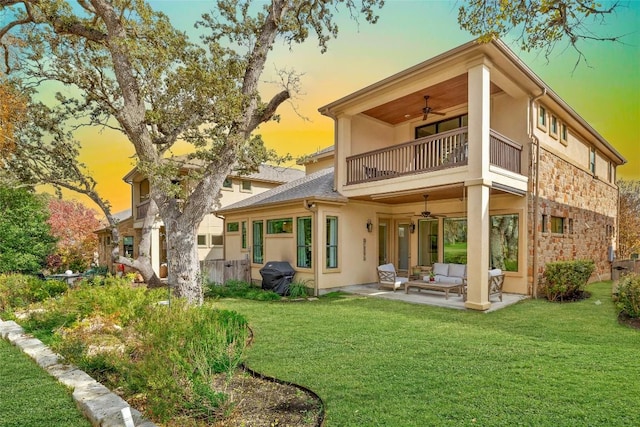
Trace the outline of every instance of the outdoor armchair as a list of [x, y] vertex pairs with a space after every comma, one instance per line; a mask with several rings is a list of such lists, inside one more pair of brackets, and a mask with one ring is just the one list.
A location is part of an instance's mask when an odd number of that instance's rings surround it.
[[406, 277], [398, 277], [396, 270], [393, 264], [389, 263], [390, 264], [384, 264], [377, 267], [378, 279], [379, 288], [386, 287], [391, 287], [394, 291], [399, 288], [410, 279]]

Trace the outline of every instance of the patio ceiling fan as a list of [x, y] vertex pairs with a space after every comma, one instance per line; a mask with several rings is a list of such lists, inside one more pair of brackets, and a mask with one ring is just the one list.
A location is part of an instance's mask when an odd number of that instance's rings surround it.
[[426, 194], [422, 197], [424, 197], [424, 202], [425, 208], [424, 206], [424, 211], [422, 211], [420, 215], [424, 218], [431, 219], [444, 218], [447, 216], [438, 214], [432, 214], [427, 208], [427, 203], [428, 195]]
[[423, 119], [421, 120], [426, 120], [429, 114], [431, 114], [443, 116], [446, 114], [442, 112], [435, 111], [430, 107], [428, 105], [428, 99], [430, 98], [429, 94], [424, 96], [425, 102], [425, 107], [422, 109], [423, 113]]

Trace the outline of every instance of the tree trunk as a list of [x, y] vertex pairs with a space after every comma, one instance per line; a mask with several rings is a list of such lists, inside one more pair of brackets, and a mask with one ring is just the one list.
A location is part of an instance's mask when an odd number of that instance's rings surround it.
[[167, 253], [168, 265], [168, 282], [170, 286], [175, 286], [175, 296], [185, 298], [191, 304], [201, 305], [203, 301], [203, 294], [200, 275], [200, 267], [196, 241], [197, 229], [198, 225], [187, 224], [182, 216], [177, 219], [171, 219], [165, 223], [168, 243]]

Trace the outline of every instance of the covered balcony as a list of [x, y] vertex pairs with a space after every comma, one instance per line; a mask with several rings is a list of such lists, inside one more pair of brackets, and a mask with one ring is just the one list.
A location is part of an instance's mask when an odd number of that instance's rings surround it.
[[[393, 178], [406, 175], [413, 175], [455, 167], [466, 166], [468, 159], [468, 130], [466, 126], [460, 128], [396, 145], [350, 156], [346, 158], [346, 184], [348, 185]], [[521, 159], [522, 145], [515, 142], [491, 129], [490, 134], [490, 164], [521, 175]]]

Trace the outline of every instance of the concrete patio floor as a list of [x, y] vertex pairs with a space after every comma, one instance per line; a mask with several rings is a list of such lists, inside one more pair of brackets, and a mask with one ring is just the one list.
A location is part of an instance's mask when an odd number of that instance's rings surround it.
[[[410, 289], [408, 294], [405, 293], [403, 288], [394, 291], [387, 289], [378, 289], [377, 283], [372, 284], [352, 285], [333, 289], [330, 291], [342, 291], [350, 294], [394, 300], [417, 304], [421, 304], [442, 307], [462, 310], [466, 310], [462, 296], [459, 296], [453, 291], [449, 293], [449, 298], [445, 300], [445, 294], [441, 291], [420, 290]], [[493, 296], [491, 299], [491, 306], [485, 313], [501, 309], [528, 298], [527, 295], [503, 293], [503, 301], [499, 301], [499, 297]]]

